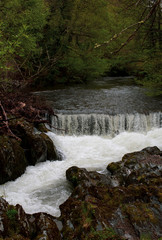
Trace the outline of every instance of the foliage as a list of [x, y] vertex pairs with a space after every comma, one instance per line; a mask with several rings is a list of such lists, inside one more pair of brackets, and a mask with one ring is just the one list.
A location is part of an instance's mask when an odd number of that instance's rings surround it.
[[[162, 41], [161, 18], [161, 7], [160, 0], [153, 1], [149, 0], [140, 1], [136, 0], [132, 2], [128, 0], [114, 0], [112, 1], [102, 0], [31, 0], [27, 1], [17, 0], [1, 0], [0, 5], [0, 79], [6, 82], [10, 79], [20, 79], [26, 81], [32, 80], [43, 85], [52, 85], [56, 82], [85, 82], [103, 75], [103, 74], [116, 75], [121, 75], [132, 74], [136, 75], [139, 83], [155, 90], [156, 94], [161, 94], [162, 79], [160, 66], [161, 62], [161, 45]], [[39, 81], [35, 81], [38, 77]]]
[[23, 75], [30, 71], [32, 71], [34, 59], [40, 55], [42, 50], [38, 43], [43, 36], [41, 31], [46, 23], [47, 9], [43, 1], [44, 0], [32, 0], [28, 1], [16, 0], [13, 1], [9, 0], [2, 0], [0, 3], [0, 56], [0, 60], [1, 78], [6, 79], [10, 78], [12, 72], [18, 72], [23, 79]]
[[53, 58], [53, 53], [56, 59], [58, 56], [58, 61], [52, 70], [55, 77], [59, 78], [66, 77], [66, 81], [71, 81], [80, 82], [88, 80], [98, 76], [102, 74], [107, 68], [107, 61], [104, 57], [104, 51], [101, 49], [95, 49], [95, 44], [100, 41], [106, 40], [109, 33], [108, 29], [109, 19], [107, 8], [107, 1], [103, 0], [87, 0], [80, 1], [78, 0], [73, 1], [69, 0], [61, 1], [58, 5], [58, 1], [50, 2], [51, 16], [48, 27], [47, 36], [45, 39], [49, 52], [50, 58]]
[[141, 70], [138, 75], [137, 82], [140, 84], [144, 85], [148, 90], [148, 94], [151, 95], [158, 95], [162, 94], [162, 73], [161, 69], [162, 63], [162, 53], [160, 52], [154, 52], [154, 54], [147, 54], [148, 58], [144, 61], [142, 68], [143, 66], [143, 71]]

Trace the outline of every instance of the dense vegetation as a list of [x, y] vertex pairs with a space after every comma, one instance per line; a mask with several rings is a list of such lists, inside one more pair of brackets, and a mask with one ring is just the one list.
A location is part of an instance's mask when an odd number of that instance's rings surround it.
[[139, 83], [153, 88], [157, 94], [162, 93], [162, 75], [161, 71], [162, 59], [162, 55], [161, 51], [162, 47], [161, 12], [161, 0], [135, 0], [131, 1], [127, 0], [57, 0], [30, 0], [26, 1], [18, 0], [0, 0], [0, 80], [2, 88], [7, 88], [14, 83], [14, 87], [25, 86], [29, 84], [53, 86], [55, 83], [60, 82], [66, 83], [71, 82], [85, 82], [103, 75], [104, 74], [116, 76], [132, 74], [136, 76]]

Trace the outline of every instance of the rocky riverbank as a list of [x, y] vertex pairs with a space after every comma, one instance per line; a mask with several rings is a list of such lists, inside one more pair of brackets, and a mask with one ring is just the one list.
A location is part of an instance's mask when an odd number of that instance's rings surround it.
[[66, 175], [72, 186], [72, 195], [60, 206], [61, 216], [57, 218], [45, 213], [26, 214], [20, 205], [12, 206], [7, 203], [4, 199], [0, 198], [0, 238], [11, 240], [43, 239], [50, 240], [56, 239], [73, 240], [120, 240], [124, 239], [131, 240], [162, 240], [162, 229], [161, 220], [162, 212], [161, 208], [162, 196], [161, 186], [162, 182], [162, 152], [156, 147], [151, 147], [138, 152], [130, 153], [125, 155], [120, 162], [112, 163], [108, 165], [106, 172], [102, 174], [95, 172], [89, 172], [85, 169], [81, 169], [74, 166], [67, 170]]
[[10, 121], [10, 128], [17, 138], [3, 134], [4, 135], [0, 135], [0, 185], [8, 181], [14, 180], [22, 175], [25, 171], [27, 166], [31, 165], [48, 160], [56, 160], [61, 159], [52, 141], [43, 131], [48, 131], [43, 124], [38, 124], [37, 129], [33, 124], [28, 122], [22, 118], [18, 120], [14, 120]]

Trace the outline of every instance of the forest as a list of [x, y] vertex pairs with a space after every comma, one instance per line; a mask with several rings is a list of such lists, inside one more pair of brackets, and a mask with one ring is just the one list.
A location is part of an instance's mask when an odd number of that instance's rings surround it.
[[58, 83], [68, 84], [71, 83], [85, 83], [103, 76], [124, 76], [131, 75], [135, 76], [137, 83], [153, 89], [157, 95], [162, 94], [162, 74], [161, 70], [162, 62], [162, 34], [161, 21], [162, 7], [161, 0], [110, 0], [30, 0], [26, 1], [18, 0], [0, 0], [0, 83], [4, 90], [10, 91], [24, 87], [31, 86], [35, 88], [42, 87], [52, 87]]

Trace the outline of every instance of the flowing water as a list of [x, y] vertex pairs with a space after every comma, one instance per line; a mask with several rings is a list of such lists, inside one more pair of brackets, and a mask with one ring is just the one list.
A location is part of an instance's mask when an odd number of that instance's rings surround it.
[[112, 137], [120, 133], [125, 131], [132, 132], [146, 132], [154, 128], [158, 128], [162, 127], [162, 115], [161, 111], [156, 113], [150, 113], [146, 115], [137, 113], [133, 114], [122, 114], [112, 115], [106, 114], [108, 115], [102, 114], [77, 114], [69, 115], [58, 114], [58, 119], [54, 117], [52, 119], [52, 124], [55, 128], [55, 133], [60, 134], [60, 133], [70, 135], [97, 135], [106, 136], [108, 135]]
[[53, 105], [58, 114], [58, 121], [55, 117], [51, 121], [54, 126], [64, 130], [52, 130], [55, 132], [47, 132], [48, 136], [53, 140], [57, 148], [63, 155], [63, 161], [49, 161], [28, 167], [25, 173], [15, 181], [9, 182], [0, 186], [0, 195], [2, 195], [12, 204], [21, 204], [24, 208], [26, 212], [31, 213], [42, 211], [49, 213], [55, 216], [60, 216], [59, 205], [67, 199], [71, 192], [70, 186], [66, 180], [65, 174], [67, 169], [72, 166], [84, 167], [89, 170], [96, 170], [104, 173], [106, 166], [113, 161], [119, 161], [125, 153], [136, 151], [148, 146], [158, 146], [162, 151], [162, 100], [154, 97], [149, 98], [144, 94], [143, 89], [136, 86], [129, 86], [129, 84], [121, 82], [116, 87], [110, 78], [109, 84], [104, 81], [100, 87], [86, 88], [78, 86], [65, 89], [59, 89], [52, 91], [48, 91], [37, 93], [46, 97]]

